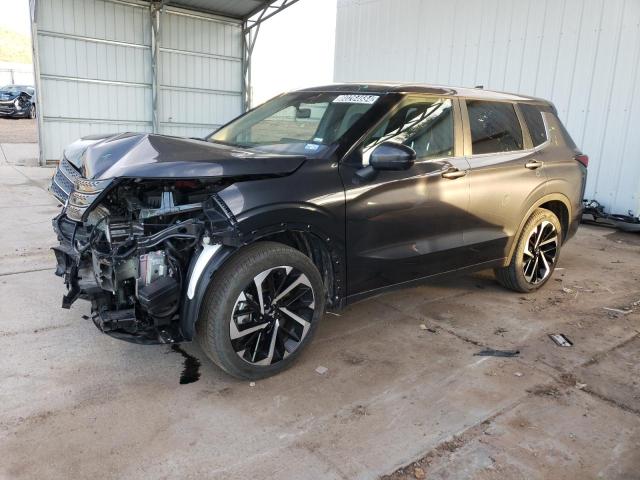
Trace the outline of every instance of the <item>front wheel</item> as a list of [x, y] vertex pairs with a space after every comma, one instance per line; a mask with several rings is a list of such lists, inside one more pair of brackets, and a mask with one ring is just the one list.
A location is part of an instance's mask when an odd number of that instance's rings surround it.
[[323, 283], [319, 272], [310, 259], [299, 251], [285, 245], [273, 242], [259, 242], [241, 250], [228, 260], [213, 278], [205, 296], [197, 330], [199, 342], [207, 356], [228, 373], [239, 378], [256, 379], [273, 375], [288, 367], [310, 341], [324, 312], [325, 298]]
[[28, 115], [30, 119], [35, 119], [36, 117], [36, 109], [35, 105], [32, 104], [30, 108], [29, 115]]
[[516, 291], [525, 293], [537, 290], [548, 281], [557, 263], [561, 247], [562, 229], [558, 218], [552, 211], [542, 208], [538, 208], [533, 213], [523, 228], [510, 263], [507, 267], [499, 268], [494, 270], [498, 282], [506, 288]]

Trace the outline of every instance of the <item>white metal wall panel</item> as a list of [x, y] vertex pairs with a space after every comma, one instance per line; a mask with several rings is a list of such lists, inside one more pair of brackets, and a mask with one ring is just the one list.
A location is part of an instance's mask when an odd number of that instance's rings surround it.
[[221, 19], [214, 16], [184, 14], [181, 10], [167, 8], [161, 19], [160, 32], [159, 113], [160, 133], [176, 135], [203, 136], [242, 112], [242, 32], [240, 23]]
[[591, 157], [586, 197], [598, 199], [611, 212], [626, 213], [629, 209], [638, 216], [640, 208], [640, 100], [640, 1], [635, 0], [422, 0], [338, 0], [335, 60], [335, 81], [398, 81], [470, 86], [483, 85], [488, 88], [538, 96], [552, 100], [576, 143]]
[[42, 116], [42, 149], [45, 160], [58, 160], [65, 145], [82, 136], [100, 132], [149, 131], [151, 123], [151, 107], [150, 23], [148, 7], [132, 3], [123, 3], [104, 0], [38, 0], [37, 9], [41, 112]]
[[[42, 151], [45, 160], [59, 160], [64, 146], [81, 136], [97, 133], [115, 133], [125, 131], [152, 132], [153, 105], [152, 92], [151, 19], [148, 3], [135, 0], [37, 0], [37, 38], [40, 81]], [[158, 95], [159, 133], [186, 136], [203, 136], [242, 112], [242, 31], [240, 22], [219, 17], [166, 7], [161, 14], [158, 67], [159, 91]]]

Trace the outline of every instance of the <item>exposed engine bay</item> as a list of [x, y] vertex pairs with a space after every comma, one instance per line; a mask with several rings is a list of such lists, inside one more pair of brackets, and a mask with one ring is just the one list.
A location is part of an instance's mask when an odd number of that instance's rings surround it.
[[[93, 321], [102, 331], [123, 339], [143, 343], [172, 342], [181, 340], [181, 334], [175, 322], [179, 314], [181, 295], [195, 253], [211, 242], [234, 244], [234, 217], [215, 193], [229, 184], [223, 180], [155, 180], [123, 179], [100, 190], [105, 185], [80, 178], [79, 173], [66, 199], [60, 194], [55, 195], [66, 203], [65, 209], [52, 221], [61, 245], [54, 247], [58, 266], [55, 274], [64, 277], [68, 290], [63, 299], [63, 308], [69, 308], [78, 297], [91, 301]], [[55, 179], [73, 167], [63, 160], [51, 186], [62, 183]]]

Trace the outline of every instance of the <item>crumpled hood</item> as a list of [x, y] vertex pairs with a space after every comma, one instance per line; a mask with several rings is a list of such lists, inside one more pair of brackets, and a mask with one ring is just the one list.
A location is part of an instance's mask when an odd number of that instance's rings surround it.
[[305, 156], [267, 154], [198, 140], [152, 134], [125, 133], [111, 136], [97, 136], [85, 137], [73, 143], [65, 149], [65, 157], [82, 171], [84, 177], [91, 179], [107, 179], [119, 177], [161, 178], [186, 178], [270, 175], [284, 175], [294, 172], [305, 160]]

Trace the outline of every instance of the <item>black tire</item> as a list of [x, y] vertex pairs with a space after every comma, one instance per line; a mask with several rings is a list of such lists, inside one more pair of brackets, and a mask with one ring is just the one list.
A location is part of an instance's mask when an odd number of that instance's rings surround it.
[[28, 118], [33, 119], [37, 118], [36, 117], [36, 109], [35, 105], [32, 104], [30, 108]]
[[[206, 292], [197, 328], [198, 341], [208, 357], [226, 372], [233, 376], [244, 379], [260, 379], [276, 374], [290, 366], [311, 340], [324, 313], [325, 293], [321, 275], [310, 259], [299, 251], [283, 244], [272, 242], [259, 242], [242, 249], [232, 256], [214, 276]], [[264, 279], [265, 287], [257, 294], [258, 283], [263, 286]], [[295, 282], [299, 282], [290, 292], [286, 292]], [[247, 335], [244, 331], [260, 328]], [[256, 280], [267, 271], [263, 280]], [[305, 327], [300, 319], [309, 321]], [[277, 298], [285, 292], [285, 298]], [[298, 321], [291, 315], [294, 311]], [[240, 337], [231, 339], [232, 334]]]
[[[551, 277], [559, 258], [563, 235], [561, 223], [558, 218], [552, 211], [542, 208], [538, 208], [532, 214], [525, 224], [520, 235], [510, 263], [507, 267], [498, 268], [494, 270], [496, 278], [501, 285], [508, 289], [524, 293], [532, 292], [542, 287]], [[544, 245], [535, 245], [539, 234], [538, 244]], [[555, 234], [555, 243], [552, 241]]]

